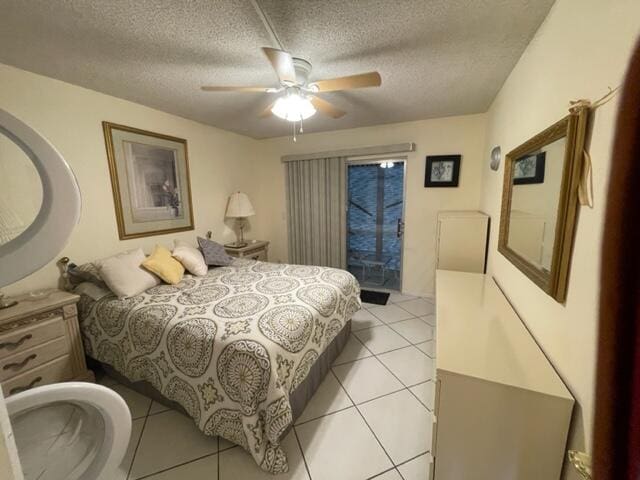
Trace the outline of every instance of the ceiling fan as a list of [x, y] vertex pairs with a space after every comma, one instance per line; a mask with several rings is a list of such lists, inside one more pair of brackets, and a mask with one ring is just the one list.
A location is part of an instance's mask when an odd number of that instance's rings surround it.
[[369, 87], [377, 87], [381, 85], [381, 76], [377, 71], [324, 80], [308, 81], [313, 66], [304, 59], [293, 57], [286, 51], [278, 49], [264, 47], [263, 51], [277, 74], [280, 85], [276, 87], [264, 87], [202, 86], [202, 90], [210, 92], [248, 92], [283, 93], [259, 115], [265, 118], [272, 114], [278, 117], [291, 122], [300, 122], [310, 117], [319, 111], [333, 118], [340, 118], [346, 113], [315, 94], [319, 93], [339, 91]]

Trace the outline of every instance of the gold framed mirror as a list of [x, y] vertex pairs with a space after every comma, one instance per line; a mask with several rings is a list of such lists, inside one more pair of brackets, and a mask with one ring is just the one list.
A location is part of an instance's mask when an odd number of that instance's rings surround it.
[[533, 137], [507, 154], [505, 158], [504, 180], [498, 249], [505, 257], [548, 294], [559, 302], [565, 302], [572, 248], [578, 212], [578, 195], [588, 114], [588, 109], [582, 107]]

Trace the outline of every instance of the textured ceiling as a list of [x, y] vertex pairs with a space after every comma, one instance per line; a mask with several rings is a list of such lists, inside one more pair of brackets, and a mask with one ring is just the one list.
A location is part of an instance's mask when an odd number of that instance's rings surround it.
[[[292, 126], [276, 118], [259, 119], [256, 115], [273, 100], [273, 94], [206, 93], [199, 90], [200, 85], [254, 85], [277, 86], [277, 80], [259, 47], [274, 46], [249, 0], [28, 0], [0, 0], [0, 62], [120, 97], [201, 122], [257, 138], [288, 135]], [[318, 114], [305, 122], [305, 132], [322, 131], [479, 112], [485, 112], [554, 1], [550, 0], [260, 0], [285, 48], [294, 55], [309, 60], [313, 65], [312, 80], [376, 70], [382, 74], [382, 87], [320, 95], [348, 113], [340, 119], [334, 120]]]

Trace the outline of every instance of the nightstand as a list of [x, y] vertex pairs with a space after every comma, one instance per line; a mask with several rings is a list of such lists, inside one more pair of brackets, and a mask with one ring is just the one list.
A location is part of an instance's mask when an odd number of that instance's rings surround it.
[[78, 322], [76, 305], [80, 296], [59, 290], [50, 290], [40, 297], [27, 295], [15, 298], [20, 302], [16, 305], [0, 311], [0, 381], [5, 397], [35, 387], [48, 384], [73, 380], [82, 381], [95, 381], [93, 373], [87, 369]]
[[268, 261], [268, 247], [269, 243], [268, 241], [252, 240], [247, 240], [248, 245], [240, 248], [235, 248], [225, 245], [225, 250], [228, 255], [241, 258], [248, 258], [266, 262]]

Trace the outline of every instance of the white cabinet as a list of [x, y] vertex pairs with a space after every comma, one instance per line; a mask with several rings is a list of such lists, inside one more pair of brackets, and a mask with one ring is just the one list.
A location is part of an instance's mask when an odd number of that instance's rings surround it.
[[561, 474], [574, 399], [556, 372], [492, 278], [483, 275], [439, 270], [436, 279], [437, 328], [436, 333], [436, 399], [434, 407], [435, 420], [433, 434], [434, 480], [558, 480]]
[[489, 229], [490, 217], [483, 213], [475, 211], [443, 211], [438, 214], [437, 241], [437, 258], [436, 269], [470, 272], [485, 273], [486, 253]]

